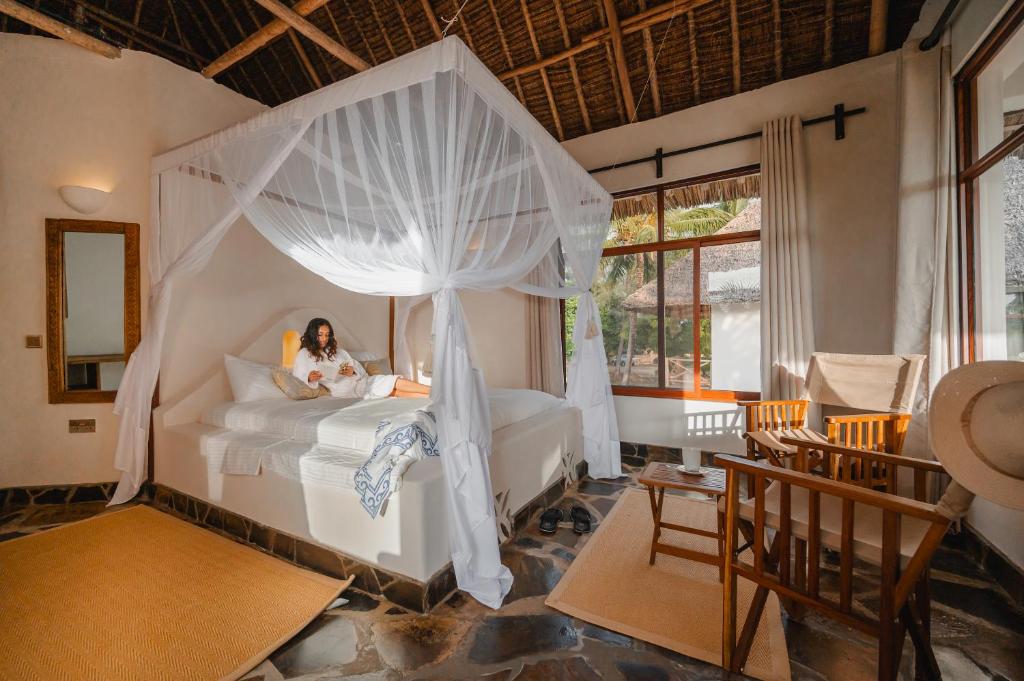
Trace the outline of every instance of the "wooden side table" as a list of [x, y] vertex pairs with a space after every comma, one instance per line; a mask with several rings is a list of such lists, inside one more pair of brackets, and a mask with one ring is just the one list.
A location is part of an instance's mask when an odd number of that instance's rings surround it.
[[[658, 462], [652, 462], [644, 469], [638, 481], [648, 488], [654, 525], [649, 564], [654, 565], [657, 553], [662, 553], [718, 566], [721, 581], [724, 565], [722, 558], [724, 550], [724, 519], [716, 504], [717, 532], [662, 521], [665, 489], [673, 489], [691, 491], [706, 494], [717, 500], [725, 495], [725, 483], [726, 477], [724, 469], [714, 468], [702, 468], [702, 474], [687, 474], [678, 470], [676, 466]], [[670, 529], [716, 539], [718, 546], [717, 556], [685, 548], [659, 542], [662, 529]]]

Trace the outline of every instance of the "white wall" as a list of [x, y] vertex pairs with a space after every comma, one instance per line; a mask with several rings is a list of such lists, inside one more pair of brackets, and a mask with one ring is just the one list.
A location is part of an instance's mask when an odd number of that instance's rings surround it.
[[[379, 352], [382, 357], [388, 357], [388, 298], [356, 294], [337, 287], [309, 271], [276, 249], [243, 218], [231, 228], [215, 252], [209, 264], [199, 275], [175, 288], [161, 365], [160, 392], [161, 403], [173, 402], [198, 387], [211, 372], [223, 366], [223, 355], [240, 353], [271, 323], [290, 310], [306, 307], [314, 307], [332, 313], [362, 345], [361, 349]], [[265, 357], [249, 357], [267, 362], [280, 362], [280, 354]]]
[[[143, 302], [146, 298], [149, 203], [149, 158], [157, 153], [253, 115], [263, 106], [156, 56], [127, 50], [119, 60], [108, 60], [56, 39], [0, 33], [0, 311], [5, 329], [0, 344], [0, 487], [117, 480], [112, 464], [117, 423], [110, 404], [48, 405], [46, 350], [24, 348], [24, 335], [45, 334], [44, 222], [46, 218], [83, 218], [64, 205], [56, 193], [58, 185], [82, 184], [114, 191], [107, 207], [88, 218], [141, 223]], [[67, 420], [94, 417], [97, 433], [68, 435]]]
[[[894, 279], [897, 167], [897, 53], [888, 54], [777, 84], [637, 124], [598, 133], [566, 142], [564, 147], [588, 169], [651, 154], [660, 146], [667, 151], [757, 131], [767, 119], [794, 114], [807, 118], [829, 113], [841, 101], [849, 108], [867, 106], [867, 113], [846, 120], [846, 140], [835, 141], [831, 124], [805, 129], [808, 177], [816, 345], [820, 351], [882, 353], [891, 352]], [[742, 416], [733, 404], [616, 396], [620, 436], [625, 441], [675, 446], [696, 444], [707, 449], [741, 452]], [[759, 162], [759, 143], [755, 140], [666, 159], [664, 178], [656, 178], [653, 162], [598, 174], [599, 182], [613, 192], [691, 177]]]
[[[495, 291], [460, 291], [459, 296], [463, 306], [472, 343], [474, 363], [482, 371], [487, 385], [492, 388], [528, 388], [527, 347], [527, 295], [510, 289], [502, 289]], [[414, 308], [410, 316], [408, 336], [414, 367], [418, 370], [423, 367], [429, 347], [433, 308], [429, 300]]]

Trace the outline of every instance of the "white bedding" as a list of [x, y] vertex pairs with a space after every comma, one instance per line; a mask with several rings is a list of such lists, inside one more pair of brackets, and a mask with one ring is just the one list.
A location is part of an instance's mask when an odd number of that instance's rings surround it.
[[[373, 400], [323, 397], [312, 400], [296, 401], [279, 399], [220, 404], [203, 411], [200, 422], [219, 429], [202, 437], [202, 448], [211, 470], [232, 474], [257, 475], [263, 470], [269, 470], [289, 478], [315, 481], [352, 488], [354, 475], [373, 449], [375, 433], [379, 422], [428, 406], [429, 400], [422, 398], [389, 398]], [[565, 401], [539, 391], [501, 389], [490, 392], [492, 429], [496, 431], [562, 405]]]

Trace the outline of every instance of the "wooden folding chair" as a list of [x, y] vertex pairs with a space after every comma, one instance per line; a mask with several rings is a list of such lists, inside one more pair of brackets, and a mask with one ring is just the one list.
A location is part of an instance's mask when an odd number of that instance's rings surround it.
[[[940, 463], [783, 436], [781, 442], [795, 449], [794, 470], [721, 454], [715, 461], [726, 469], [723, 628], [723, 668], [734, 672], [743, 670], [769, 591], [775, 591], [784, 601], [806, 607], [879, 639], [878, 679], [895, 680], [906, 631], [915, 644], [918, 678], [940, 679], [940, 674], [930, 643], [930, 613], [928, 589], [928, 564], [956, 514], [949, 513], [950, 504], [925, 504], [927, 475], [944, 472]], [[879, 617], [871, 619], [853, 610], [853, 567], [855, 558], [880, 566]], [[857, 461], [883, 472], [887, 490], [897, 490], [900, 469], [913, 473], [914, 500], [873, 489], [870, 476], [850, 484]], [[827, 599], [821, 592], [821, 555], [823, 546], [839, 552], [839, 600]], [[752, 580], [758, 587], [737, 641], [737, 577]], [[807, 473], [814, 452], [822, 452], [828, 461], [839, 460], [841, 481]], [[753, 565], [744, 564], [737, 557], [737, 532], [743, 532], [753, 547]], [[739, 500], [739, 476], [748, 476], [754, 491], [749, 499]], [[770, 547], [766, 548], [767, 529], [775, 531]]]

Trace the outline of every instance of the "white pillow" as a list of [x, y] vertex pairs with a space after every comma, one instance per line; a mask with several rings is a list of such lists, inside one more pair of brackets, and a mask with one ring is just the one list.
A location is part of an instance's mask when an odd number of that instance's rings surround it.
[[[377, 359], [381, 357], [381, 354], [369, 351], [350, 351], [348, 354], [355, 360], [360, 362], [360, 363]], [[382, 356], [387, 356], [386, 354]]]
[[271, 372], [271, 366], [243, 359], [229, 355], [224, 355], [225, 367], [235, 402], [244, 402], [271, 399], [289, 399], [273, 382]]

